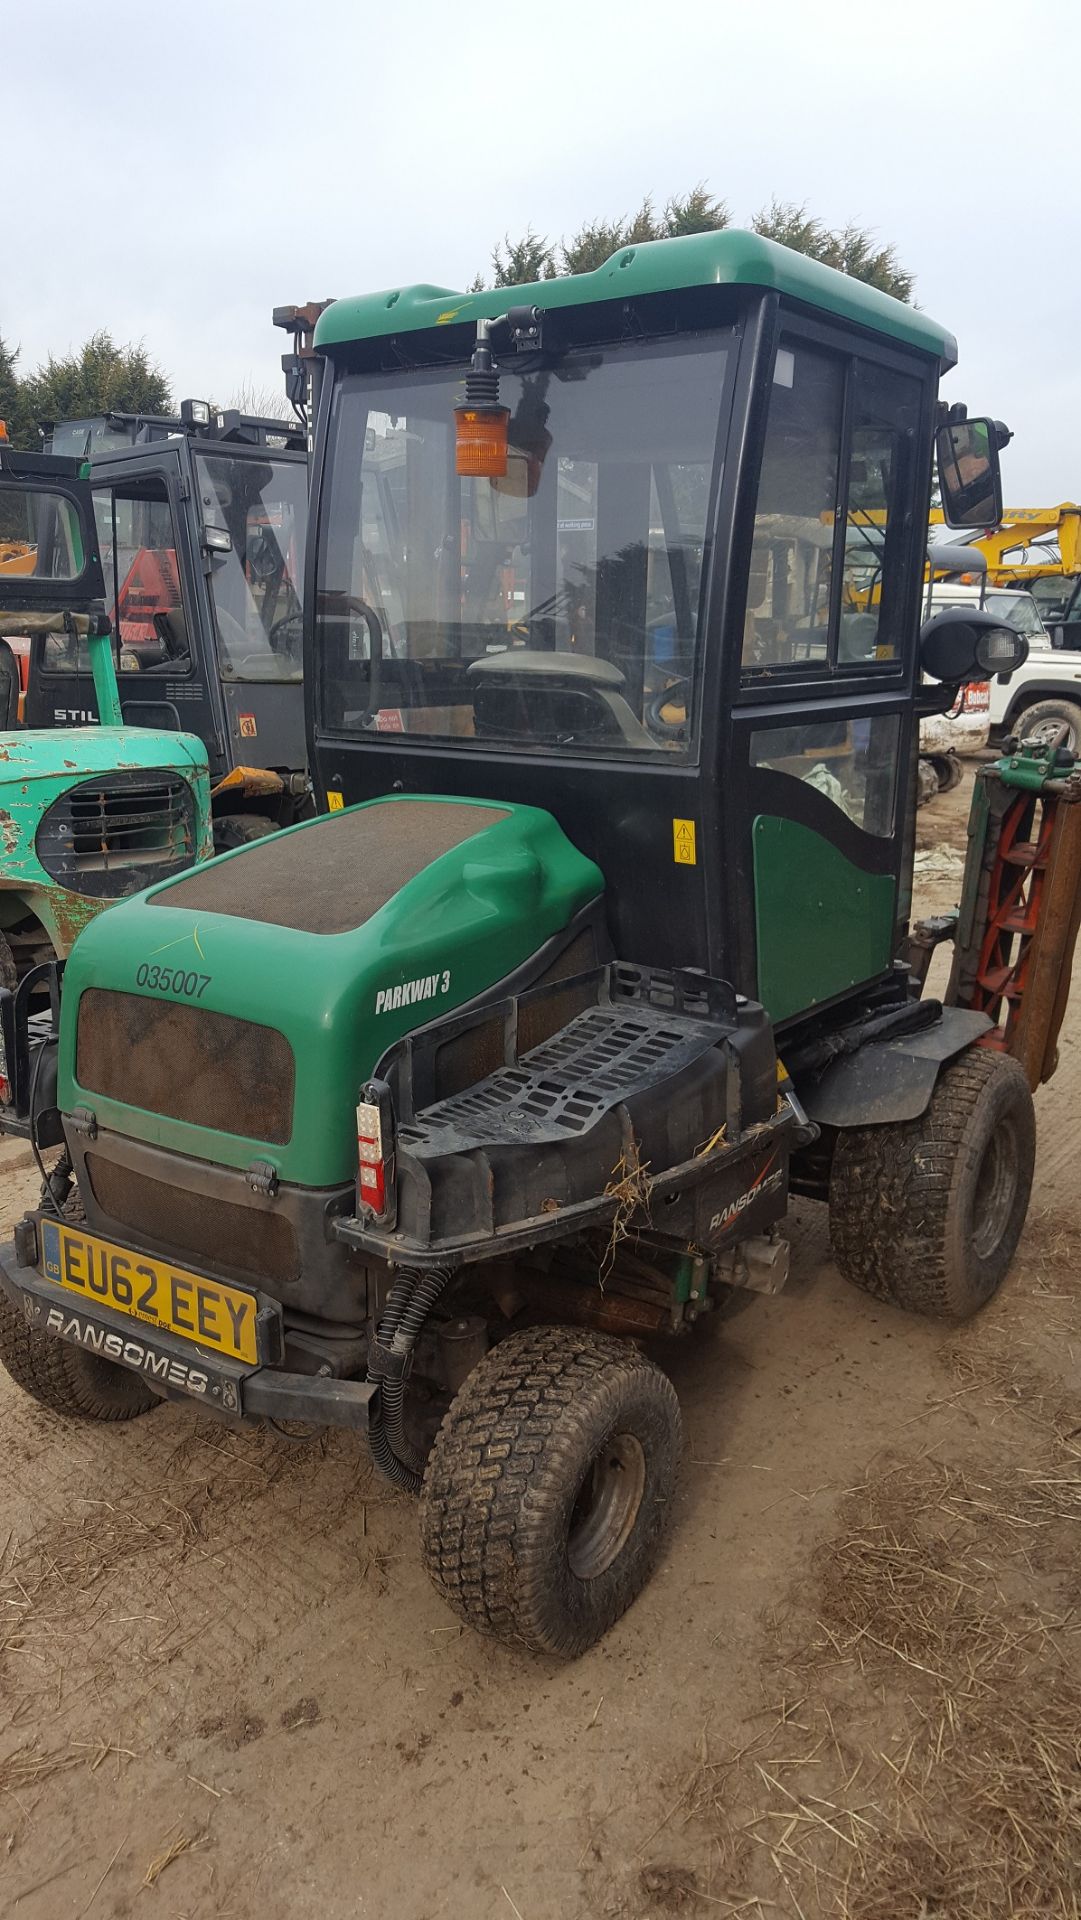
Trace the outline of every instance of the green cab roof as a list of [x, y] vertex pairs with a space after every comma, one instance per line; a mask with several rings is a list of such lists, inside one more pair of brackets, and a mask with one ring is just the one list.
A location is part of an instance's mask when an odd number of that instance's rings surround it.
[[945, 369], [957, 361], [955, 338], [922, 312], [858, 280], [747, 230], [725, 230], [624, 246], [594, 272], [468, 294], [424, 283], [335, 301], [319, 319], [314, 337], [317, 349], [500, 316], [512, 305], [532, 304], [551, 311], [707, 286], [746, 286], [770, 290], [935, 357]]

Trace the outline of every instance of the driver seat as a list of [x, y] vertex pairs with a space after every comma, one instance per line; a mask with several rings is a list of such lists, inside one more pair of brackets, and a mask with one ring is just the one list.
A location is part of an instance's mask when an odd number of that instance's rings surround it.
[[[539, 736], [553, 729], [544, 725], [544, 707], [551, 707], [554, 730], [561, 731], [555, 717], [563, 705], [559, 696], [569, 695], [591, 706], [594, 717], [589, 731], [611, 738], [615, 735], [634, 748], [653, 747], [657, 744], [635, 715], [622, 692], [626, 677], [614, 663], [596, 656], [526, 649], [509, 651], [473, 660], [466, 673], [473, 683], [477, 734], [492, 731], [505, 735], [513, 730], [513, 718], [520, 716], [519, 731]], [[489, 690], [497, 697], [490, 703], [494, 726], [485, 726], [485, 695]]]

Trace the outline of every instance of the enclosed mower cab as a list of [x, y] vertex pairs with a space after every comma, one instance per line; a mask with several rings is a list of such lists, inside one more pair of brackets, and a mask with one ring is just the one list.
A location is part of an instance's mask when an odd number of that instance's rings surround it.
[[[579, 1652], [621, 1613], [647, 1578], [671, 1507], [680, 1425], [672, 1388], [640, 1342], [683, 1333], [749, 1288], [776, 1292], [788, 1270], [782, 1221], [792, 1189], [829, 1200], [837, 1258], [850, 1278], [897, 1303], [956, 1317], [975, 1310], [1003, 1278], [1023, 1221], [1034, 1155], [1030, 1086], [969, 980], [949, 1007], [921, 993], [932, 929], [913, 960], [908, 940], [919, 719], [1024, 656], [1017, 634], [980, 610], [945, 609], [919, 630], [934, 441], [943, 497], [957, 525], [985, 524], [999, 506], [997, 423], [940, 413], [936, 387], [955, 345], [926, 315], [753, 235], [727, 232], [626, 248], [593, 274], [469, 296], [421, 286], [333, 304], [319, 320], [311, 369], [315, 429], [305, 597], [307, 736], [322, 818], [152, 891], [87, 931], [68, 967], [59, 1092], [85, 1226], [38, 1211], [1, 1257], [13, 1306], [67, 1372], [21, 1360], [24, 1385], [72, 1411], [103, 1394], [134, 1412], [171, 1393], [241, 1418], [275, 1414], [367, 1428], [375, 1461], [394, 1482], [421, 1492], [425, 1555], [435, 1583], [466, 1620], [544, 1650]], [[940, 1176], [926, 1188], [927, 1142], [942, 1142]]]
[[[300, 818], [311, 809], [305, 757], [302, 675], [302, 590], [307, 504], [306, 442], [300, 424], [213, 410], [207, 403], [188, 400], [176, 417], [116, 414], [55, 424], [46, 433], [51, 450], [89, 459], [110, 615], [117, 634], [122, 708], [127, 724], [196, 732], [206, 742], [212, 783], [216, 847], [221, 852]], [[53, 642], [33, 653], [25, 709], [30, 727], [85, 723], [94, 717], [85, 652]]]

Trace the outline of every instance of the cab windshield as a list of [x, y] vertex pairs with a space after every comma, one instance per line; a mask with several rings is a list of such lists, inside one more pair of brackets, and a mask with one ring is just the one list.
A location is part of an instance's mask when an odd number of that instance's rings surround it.
[[455, 471], [454, 407], [462, 401], [462, 367], [344, 376], [336, 390], [317, 608], [322, 720], [333, 731], [419, 735], [499, 746], [609, 754], [686, 752], [693, 735], [695, 675], [723, 403], [733, 361], [730, 329], [679, 341], [629, 344], [501, 369], [499, 402], [510, 410], [507, 471], [499, 478], [460, 478]]
[[307, 500], [305, 462], [263, 458], [240, 458], [222, 453], [198, 453], [196, 460], [202, 517], [210, 564], [210, 584], [217, 627], [222, 678], [231, 682], [299, 681], [302, 676], [302, 589]]
[[1027, 592], [1014, 593], [994, 590], [987, 595], [985, 603], [988, 611], [1008, 622], [1015, 630], [1027, 638], [1046, 641], [1048, 636], [1032, 595]]

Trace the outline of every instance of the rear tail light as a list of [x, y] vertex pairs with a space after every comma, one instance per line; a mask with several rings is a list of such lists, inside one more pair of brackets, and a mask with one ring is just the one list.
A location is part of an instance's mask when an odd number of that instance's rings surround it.
[[394, 1208], [394, 1119], [389, 1090], [383, 1082], [375, 1081], [362, 1088], [356, 1110], [358, 1159], [357, 1190], [358, 1211], [366, 1212], [380, 1220], [386, 1220]]

